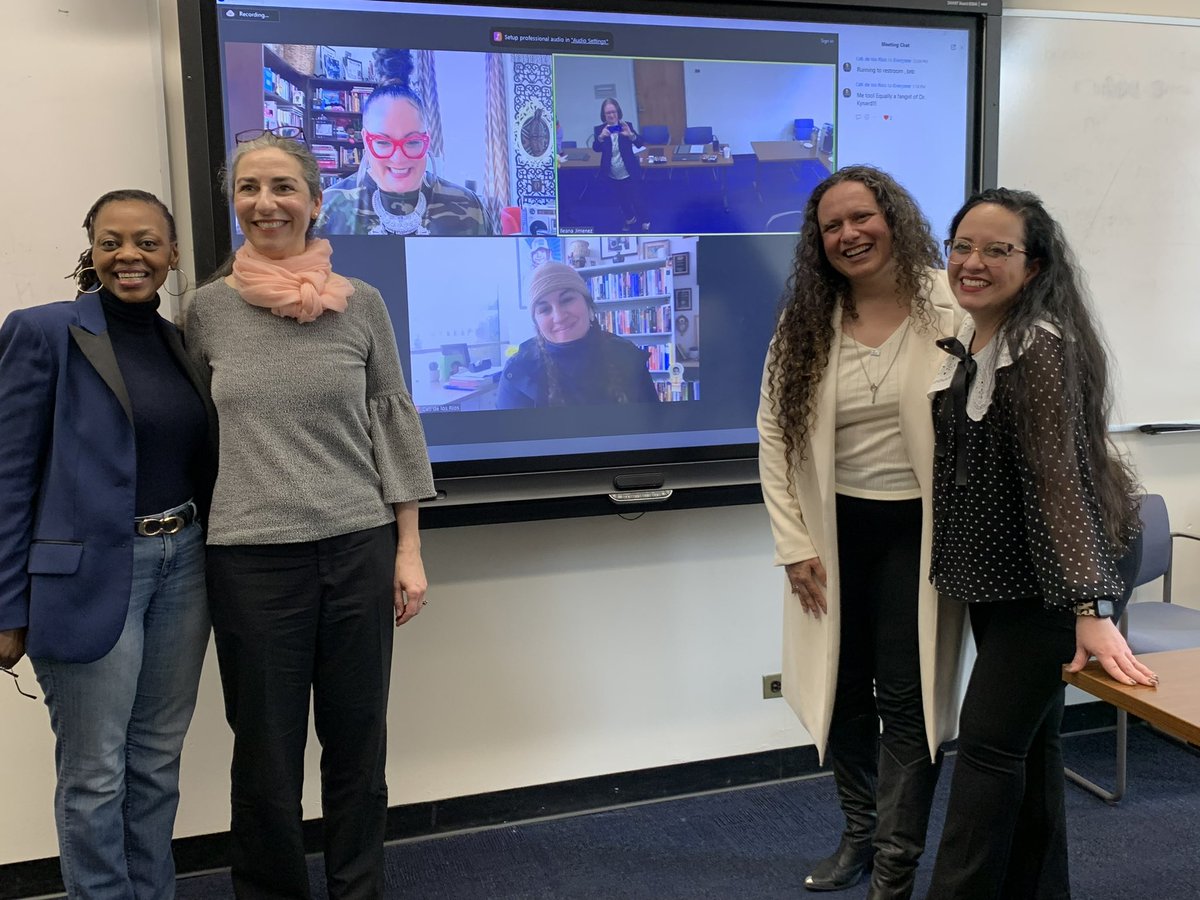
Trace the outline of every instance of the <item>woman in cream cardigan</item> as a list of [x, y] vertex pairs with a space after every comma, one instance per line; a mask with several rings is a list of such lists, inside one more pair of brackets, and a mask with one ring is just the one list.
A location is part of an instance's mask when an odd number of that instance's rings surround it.
[[928, 387], [944, 356], [933, 341], [955, 332], [959, 319], [928, 224], [911, 196], [886, 173], [861, 165], [840, 170], [819, 185], [810, 198], [797, 245], [788, 296], [767, 358], [758, 418], [762, 484], [775, 538], [775, 563], [786, 567], [789, 585], [784, 614], [783, 693], [817, 743], [822, 759], [829, 753], [846, 825], [839, 847], [804, 879], [809, 890], [838, 890], [852, 885], [874, 867], [868, 898], [910, 898], [941, 761], [940, 744], [954, 735], [963, 625], [961, 610], [939, 600], [927, 581], [930, 548], [933, 439]]

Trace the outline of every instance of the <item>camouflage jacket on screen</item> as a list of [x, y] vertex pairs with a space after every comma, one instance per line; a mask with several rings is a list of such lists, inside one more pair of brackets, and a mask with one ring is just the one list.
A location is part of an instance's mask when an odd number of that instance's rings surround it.
[[[420, 189], [425, 196], [427, 205], [422, 224], [431, 236], [478, 236], [494, 234], [492, 223], [478, 196], [469, 189], [446, 181], [427, 172]], [[314, 231], [320, 235], [369, 235], [380, 223], [379, 216], [374, 212], [372, 198], [378, 187], [365, 168], [342, 179], [324, 189], [322, 208]]]

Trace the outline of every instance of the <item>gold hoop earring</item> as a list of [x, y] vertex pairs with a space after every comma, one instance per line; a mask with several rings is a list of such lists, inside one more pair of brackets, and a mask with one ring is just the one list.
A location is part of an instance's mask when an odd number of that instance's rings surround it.
[[[78, 289], [80, 294], [94, 294], [99, 292], [103, 286], [101, 282], [97, 278], [97, 285], [91, 290]], [[75, 278], [77, 280], [85, 272], [89, 270], [96, 271], [94, 266], [88, 266], [77, 270], [71, 277]]]
[[187, 293], [190, 287], [190, 279], [183, 270], [177, 267], [173, 267], [170, 271], [176, 272], [184, 281], [184, 285], [179, 293], [175, 293], [166, 288], [164, 282], [164, 290], [169, 296], [176, 297], [180, 297]]

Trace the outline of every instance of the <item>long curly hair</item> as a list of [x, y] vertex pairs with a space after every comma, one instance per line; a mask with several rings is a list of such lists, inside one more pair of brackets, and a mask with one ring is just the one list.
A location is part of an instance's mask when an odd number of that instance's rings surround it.
[[154, 194], [139, 189], [118, 189], [106, 193], [96, 200], [85, 216], [82, 225], [88, 237], [89, 247], [80, 254], [75, 269], [65, 278], [75, 281], [78, 294], [94, 292], [100, 282], [94, 267], [91, 247], [95, 238], [95, 221], [102, 208], [112, 202], [129, 201], [142, 202], [155, 208], [162, 214], [167, 225], [169, 241], [173, 244], [177, 242], [176, 224], [171, 213], [164, 203]]
[[833, 314], [840, 305], [844, 315], [857, 319], [853, 289], [849, 280], [834, 268], [825, 253], [817, 211], [821, 200], [832, 187], [848, 182], [859, 182], [872, 192], [891, 232], [897, 295], [910, 298], [920, 326], [928, 326], [934, 321], [926, 295], [931, 287], [929, 269], [941, 267], [941, 255], [927, 219], [910, 193], [885, 171], [862, 164], [841, 169], [820, 183], [809, 198], [767, 363], [767, 379], [789, 462], [797, 467], [806, 457], [818, 386], [826, 368], [834, 337]]
[[1057, 476], [1052, 460], [1061, 460], [1064, 447], [1073, 454], [1077, 439], [1083, 448], [1106, 534], [1115, 548], [1124, 548], [1138, 527], [1137, 481], [1131, 469], [1113, 447], [1108, 435], [1112, 398], [1106, 346], [1096, 326], [1081, 271], [1058, 223], [1050, 216], [1039, 197], [1028, 191], [994, 188], [972, 195], [952, 220], [950, 233], [953, 237], [966, 213], [979, 204], [993, 204], [1016, 214], [1024, 224], [1026, 265], [1037, 265], [1037, 271], [1005, 313], [999, 327], [1012, 358], [1017, 359], [1028, 334], [1038, 320], [1050, 321], [1061, 330], [1064, 377], [1064, 415], [1060, 421], [1047, 422], [1032, 413], [1034, 392], [1046, 386], [1032, 383], [1024, 366], [1011, 368], [1010, 386], [1019, 445], [1052, 509], [1068, 486]]

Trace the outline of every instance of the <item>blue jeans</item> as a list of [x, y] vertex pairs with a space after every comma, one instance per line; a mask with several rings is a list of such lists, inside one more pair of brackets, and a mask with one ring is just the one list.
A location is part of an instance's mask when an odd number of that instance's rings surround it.
[[56, 740], [55, 812], [63, 880], [69, 898], [173, 898], [175, 875], [171, 844], [178, 799], [178, 778], [181, 749], [193, 713], [210, 624], [204, 580], [205, 547], [202, 527], [194, 522], [176, 534], [134, 538], [132, 590], [126, 624], [116, 644], [102, 659], [89, 663], [65, 663], [42, 658], [32, 660], [49, 711]]

